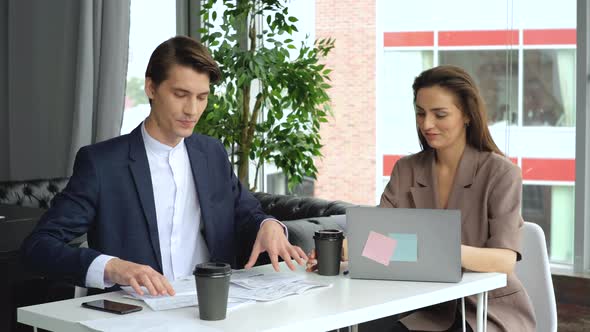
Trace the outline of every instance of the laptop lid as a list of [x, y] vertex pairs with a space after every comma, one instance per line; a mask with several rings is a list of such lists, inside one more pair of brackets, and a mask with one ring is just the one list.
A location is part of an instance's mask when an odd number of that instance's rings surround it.
[[347, 228], [349, 247], [349, 273], [352, 278], [419, 281], [456, 282], [461, 280], [462, 275], [461, 264], [461, 217], [460, 210], [353, 207], [347, 209]]

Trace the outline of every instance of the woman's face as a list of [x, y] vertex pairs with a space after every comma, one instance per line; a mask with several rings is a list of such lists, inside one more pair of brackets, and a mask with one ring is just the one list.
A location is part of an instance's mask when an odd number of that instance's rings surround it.
[[417, 93], [415, 107], [417, 127], [425, 138], [429, 146], [437, 150], [442, 150], [466, 144], [466, 125], [469, 121], [462, 111], [458, 108], [459, 103], [455, 95], [448, 90], [439, 86], [420, 88]]

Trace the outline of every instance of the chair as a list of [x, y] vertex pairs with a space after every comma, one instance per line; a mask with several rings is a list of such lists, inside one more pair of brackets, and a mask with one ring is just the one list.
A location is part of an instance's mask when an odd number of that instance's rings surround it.
[[515, 271], [517, 275], [523, 284], [531, 300], [535, 312], [538, 332], [553, 332], [557, 331], [557, 314], [556, 303], [548, 257], [544, 233], [539, 225], [525, 221], [522, 234], [522, 255], [523, 259], [516, 264]]

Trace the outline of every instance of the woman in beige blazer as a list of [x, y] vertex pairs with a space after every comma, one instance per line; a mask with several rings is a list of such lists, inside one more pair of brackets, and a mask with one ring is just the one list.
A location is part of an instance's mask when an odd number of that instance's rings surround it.
[[[462, 229], [461, 262], [465, 270], [483, 272], [502, 272], [508, 275], [507, 286], [490, 292], [488, 299], [488, 331], [519, 332], [535, 331], [535, 317], [528, 295], [514, 272], [515, 262], [521, 259], [520, 243], [523, 221], [520, 214], [522, 183], [521, 170], [504, 157], [492, 139], [487, 126], [487, 117], [484, 103], [472, 78], [461, 68], [453, 66], [440, 66], [425, 71], [416, 78], [413, 85], [417, 130], [422, 149], [419, 153], [402, 158], [396, 163], [389, 182], [381, 198], [380, 208], [414, 208], [461, 209]], [[456, 300], [408, 313], [393, 327], [393, 331], [461, 331], [460, 312]], [[475, 326], [476, 298], [466, 298], [466, 316], [469, 326]], [[309, 256], [308, 271], [314, 270], [316, 264], [314, 251]], [[367, 324], [360, 330], [372, 330], [371, 324]]]
[[[389, 182], [381, 198], [380, 207], [391, 208], [428, 208], [461, 210], [462, 232], [461, 259], [464, 270], [483, 272], [502, 272], [508, 275], [507, 286], [490, 292], [488, 300], [488, 331], [535, 331], [534, 312], [527, 294], [514, 272], [515, 262], [521, 259], [520, 248], [521, 230], [524, 223], [520, 214], [521, 202], [522, 180], [520, 169], [504, 157], [492, 139], [487, 126], [487, 117], [483, 101], [473, 80], [463, 69], [453, 66], [439, 66], [421, 73], [415, 80], [413, 86], [417, 129], [422, 151], [403, 158], [396, 163]], [[457, 300], [413, 312], [399, 321], [406, 329], [425, 331], [453, 331], [460, 327]], [[469, 325], [475, 326], [475, 297], [466, 298], [466, 317]]]

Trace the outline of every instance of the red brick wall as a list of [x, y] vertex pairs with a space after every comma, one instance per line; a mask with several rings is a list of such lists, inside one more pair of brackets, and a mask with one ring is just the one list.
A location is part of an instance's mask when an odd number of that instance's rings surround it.
[[359, 204], [375, 204], [376, 140], [376, 19], [375, 0], [364, 1], [352, 0], [316, 0], [316, 39], [329, 37], [336, 38], [335, 47], [329, 55], [326, 63], [328, 67], [333, 69], [331, 76], [333, 86], [329, 93], [332, 99], [333, 118], [321, 128], [323, 159], [318, 159], [316, 163], [319, 171], [314, 196], [331, 200], [336, 199]]

